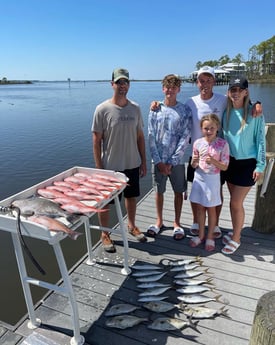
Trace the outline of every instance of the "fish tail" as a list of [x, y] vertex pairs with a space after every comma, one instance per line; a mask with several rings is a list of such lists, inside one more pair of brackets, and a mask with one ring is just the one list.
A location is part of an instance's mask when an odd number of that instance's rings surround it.
[[221, 294], [216, 296], [215, 297], [216, 302], [224, 303], [223, 302], [223, 301], [219, 299], [223, 296]]
[[205, 269], [204, 272], [204, 273], [209, 274], [214, 274], [211, 272], [209, 272], [209, 267]]
[[229, 312], [228, 314], [229, 310], [224, 308], [226, 307], [224, 305], [220, 310], [220, 315], [227, 318], [232, 319], [229, 315]]

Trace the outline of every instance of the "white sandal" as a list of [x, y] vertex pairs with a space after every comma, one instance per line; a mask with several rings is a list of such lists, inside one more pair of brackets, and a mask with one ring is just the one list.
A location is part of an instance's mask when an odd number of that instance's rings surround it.
[[241, 243], [236, 242], [231, 239], [225, 246], [225, 247], [221, 249], [223, 250], [221, 250], [223, 254], [227, 255], [231, 255], [231, 254], [235, 253], [235, 251], [239, 248]]
[[227, 244], [232, 240], [233, 232], [229, 232], [223, 236], [222, 241], [223, 245], [226, 245]]

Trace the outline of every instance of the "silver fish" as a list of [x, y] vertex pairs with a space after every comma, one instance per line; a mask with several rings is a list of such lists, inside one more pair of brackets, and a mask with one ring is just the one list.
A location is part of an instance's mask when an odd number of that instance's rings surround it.
[[182, 295], [177, 297], [179, 300], [185, 303], [189, 304], [206, 303], [212, 301], [222, 302], [220, 300], [221, 295], [215, 296], [217, 297], [212, 298], [199, 294], [192, 294], [190, 295]]
[[144, 270], [141, 270], [137, 271], [133, 273], [132, 272], [132, 276], [137, 277], [142, 277], [158, 274], [160, 274], [160, 271], [156, 270], [148, 270], [150, 271]]
[[149, 264], [135, 264], [130, 268], [137, 270], [161, 270], [164, 268], [159, 266], [158, 265], [150, 264]]
[[183, 313], [187, 316], [192, 316], [192, 318], [201, 319], [212, 318], [219, 315], [229, 318], [231, 317], [228, 314], [228, 309], [225, 309], [225, 306], [219, 309], [218, 310], [209, 308], [205, 306], [190, 307], [186, 306], [183, 309]]
[[187, 286], [199, 285], [206, 284], [211, 284], [212, 278], [207, 278], [206, 280], [190, 279], [178, 279], [174, 280], [174, 282], [176, 285]]
[[143, 292], [139, 293], [140, 298], [141, 297], [148, 296], [157, 296], [165, 292], [169, 289], [170, 289], [170, 285], [169, 287], [161, 287], [157, 288], [147, 289]]
[[183, 302], [182, 302], [178, 304], [174, 304], [164, 301], [151, 301], [146, 303], [145, 304], [144, 302], [143, 307], [151, 311], [158, 313], [166, 312], [176, 308], [181, 309], [184, 307]]
[[110, 308], [109, 308], [105, 314], [105, 316], [115, 316], [123, 314], [127, 314], [138, 309], [140, 309], [140, 307], [137, 307], [137, 306], [125, 303], [121, 303], [123, 304], [118, 304], [114, 305]]
[[144, 322], [148, 321], [148, 319], [147, 318], [143, 318], [130, 315], [119, 315], [107, 319], [106, 322], [106, 326], [115, 328], [124, 329], [132, 327], [141, 323]]
[[184, 272], [181, 272], [174, 276], [174, 278], [179, 279], [193, 278], [201, 275], [205, 273], [210, 273], [208, 272], [209, 268], [208, 268], [203, 271], [194, 271], [196, 270], [192, 271], [192, 270]]
[[171, 288], [171, 284], [167, 284], [158, 282], [148, 282], [146, 283], [142, 283], [137, 285], [138, 288], [143, 289], [148, 289], [160, 287], [166, 287], [170, 286]]
[[165, 331], [180, 330], [186, 327], [190, 327], [200, 333], [197, 329], [197, 325], [198, 321], [194, 323], [190, 319], [186, 321], [180, 319], [164, 317], [160, 317], [155, 320], [150, 324], [149, 323], [148, 328], [161, 331]]
[[187, 264], [185, 265], [180, 265], [174, 266], [169, 270], [172, 272], [184, 271], [185, 273], [185, 271], [194, 270], [194, 269], [199, 267], [202, 265], [200, 264]]
[[157, 281], [163, 277], [166, 273], [167, 272], [163, 272], [163, 273], [151, 275], [149, 276], [137, 278], [137, 281], [142, 283], [145, 282], [150, 282]]
[[200, 257], [198, 256], [192, 259], [186, 259], [171, 261], [173, 260], [168, 260], [168, 265], [171, 266], [176, 266], [187, 265], [192, 263], [196, 263], [196, 262], [201, 264], [203, 263]]
[[18, 207], [20, 210], [22, 215], [28, 217], [28, 216], [37, 215], [42, 215], [52, 217], [68, 217], [70, 213], [68, 213], [63, 210], [54, 202], [50, 200], [43, 198], [35, 196], [30, 198], [25, 199], [21, 199], [15, 200], [12, 202], [12, 206]]
[[213, 288], [210, 288], [206, 286], [202, 285], [193, 285], [189, 286], [186, 286], [175, 290], [178, 292], [184, 294], [199, 294], [208, 291], [213, 291]]
[[140, 298], [139, 297], [138, 302], [147, 302], [156, 301], [160, 301], [164, 300], [168, 298], [168, 296], [145, 296]]

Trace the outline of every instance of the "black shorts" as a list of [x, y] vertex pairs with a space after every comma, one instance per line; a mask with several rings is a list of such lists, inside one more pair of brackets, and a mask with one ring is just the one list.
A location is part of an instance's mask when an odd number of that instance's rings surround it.
[[[140, 196], [139, 174], [140, 170], [139, 167], [132, 169], [127, 169], [123, 171], [119, 171], [119, 172], [123, 173], [127, 176], [129, 180], [127, 183], [127, 185], [122, 193], [119, 194], [119, 200], [121, 200], [122, 196], [122, 195], [126, 198], [136, 197]], [[110, 204], [114, 204], [114, 200], [112, 200], [108, 203]]]
[[253, 173], [256, 167], [256, 159], [253, 158], [251, 159], [236, 160], [234, 157], [230, 156], [230, 160], [228, 168], [224, 173], [226, 181], [232, 184], [245, 187], [253, 186], [256, 183], [253, 179]]

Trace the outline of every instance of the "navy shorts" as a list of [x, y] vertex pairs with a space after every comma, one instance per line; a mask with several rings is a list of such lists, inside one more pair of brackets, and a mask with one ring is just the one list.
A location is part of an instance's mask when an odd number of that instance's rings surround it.
[[253, 158], [251, 159], [236, 160], [234, 157], [230, 156], [230, 160], [228, 168], [224, 173], [226, 181], [232, 184], [245, 187], [253, 186], [256, 183], [253, 179], [253, 173], [256, 167], [256, 159]]

